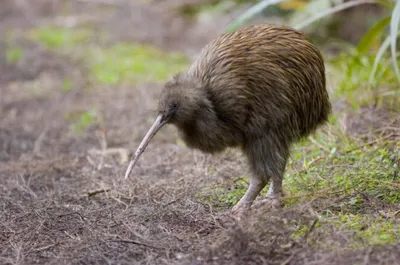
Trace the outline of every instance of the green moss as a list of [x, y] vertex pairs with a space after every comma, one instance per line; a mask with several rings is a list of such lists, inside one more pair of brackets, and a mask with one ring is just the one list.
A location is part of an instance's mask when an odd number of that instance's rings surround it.
[[87, 42], [90, 38], [93, 32], [89, 29], [85, 28], [70, 28], [50, 26], [48, 27], [43, 27], [35, 28], [29, 31], [29, 37], [35, 41], [39, 42], [45, 46], [50, 49], [56, 49], [64, 47], [70, 47]]
[[390, 244], [398, 242], [400, 239], [400, 233], [399, 224], [393, 219], [387, 219], [380, 216], [365, 215], [345, 214], [341, 214], [335, 219], [329, 220], [329, 224], [334, 224], [336, 228], [348, 233], [348, 234], [352, 235], [354, 241], [351, 245], [354, 247], [365, 245]]
[[20, 49], [22, 48], [14, 47], [8, 47], [6, 50], [6, 62], [9, 63], [16, 63], [22, 58], [24, 54], [24, 50]]
[[97, 83], [112, 85], [124, 82], [134, 83], [145, 82], [150, 82], [165, 81], [171, 75], [184, 69], [188, 64], [188, 60], [183, 54], [177, 53], [165, 53], [158, 49], [148, 46], [136, 44], [121, 43], [109, 48], [95, 48], [88, 51], [87, 59], [89, 63], [92, 75]]

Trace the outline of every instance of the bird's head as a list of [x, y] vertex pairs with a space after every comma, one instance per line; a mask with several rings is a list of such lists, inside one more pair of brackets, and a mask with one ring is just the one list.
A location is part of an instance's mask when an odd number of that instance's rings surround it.
[[184, 74], [180, 74], [175, 76], [165, 84], [160, 96], [158, 109], [162, 122], [174, 124], [178, 126], [184, 124], [188, 124], [194, 122], [198, 115], [207, 112], [207, 110], [211, 109], [211, 104], [206, 95], [206, 92], [201, 82], [193, 77], [189, 77]]
[[189, 76], [186, 74], [178, 74], [170, 80], [166, 82], [161, 92], [158, 108], [158, 116], [139, 146], [125, 174], [126, 179], [134, 166], [152, 138], [165, 124], [170, 123], [179, 126], [186, 124], [194, 123], [199, 116], [202, 115], [206, 118], [212, 111], [212, 105], [206, 94], [203, 84], [196, 78]]

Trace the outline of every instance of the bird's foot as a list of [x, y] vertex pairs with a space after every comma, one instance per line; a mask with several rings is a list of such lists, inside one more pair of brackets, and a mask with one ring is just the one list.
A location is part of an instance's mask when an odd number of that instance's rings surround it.
[[284, 206], [282, 201], [280, 197], [272, 197], [269, 196], [267, 197], [257, 201], [254, 206], [255, 208], [266, 207], [270, 208], [275, 210], [280, 209]]
[[232, 209], [231, 208], [230, 215], [239, 220], [243, 218], [250, 210], [251, 205], [249, 204], [242, 203], [238, 202]]

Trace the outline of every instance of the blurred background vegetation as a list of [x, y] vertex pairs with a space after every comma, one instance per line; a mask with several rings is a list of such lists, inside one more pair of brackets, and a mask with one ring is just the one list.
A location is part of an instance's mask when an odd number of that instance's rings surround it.
[[207, 11], [216, 15], [233, 10], [240, 10], [227, 29], [227, 31], [233, 30], [243, 25], [254, 24], [262, 22], [270, 22], [283, 24], [293, 27], [306, 33], [310, 39], [322, 49], [331, 71], [335, 72], [335, 79], [337, 83], [337, 92], [345, 92], [351, 100], [356, 100], [353, 93], [362, 89], [371, 92], [378, 86], [388, 88], [383, 91], [367, 98], [360, 102], [353, 102], [355, 106], [363, 103], [367, 100], [377, 101], [378, 97], [399, 96], [399, 89], [400, 74], [398, 65], [397, 42], [400, 19], [400, 2], [393, 0], [269, 0], [254, 1], [238, 0], [233, 1], [225, 0], [218, 0], [200, 4], [184, 6], [181, 10], [185, 14], [195, 16]]

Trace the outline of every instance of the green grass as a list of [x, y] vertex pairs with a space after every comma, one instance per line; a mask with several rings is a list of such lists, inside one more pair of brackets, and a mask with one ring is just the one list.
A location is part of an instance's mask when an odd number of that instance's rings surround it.
[[[367, 245], [386, 244], [394, 243], [400, 241], [400, 232], [399, 223], [396, 216], [400, 214], [393, 211], [400, 202], [400, 172], [398, 164], [400, 158], [399, 145], [382, 140], [365, 144], [347, 139], [343, 135], [321, 132], [312, 138], [302, 141], [294, 146], [284, 179], [285, 207], [294, 209], [313, 201], [313, 209], [319, 215], [319, 220], [315, 229], [324, 229], [331, 227], [345, 234], [350, 238], [349, 247], [356, 248]], [[226, 210], [235, 205], [244, 194], [248, 186], [248, 177], [232, 178], [236, 180], [233, 184], [214, 186], [200, 191], [198, 195], [199, 199], [211, 204], [217, 209]], [[307, 227], [298, 227], [292, 235], [295, 239], [303, 237], [307, 231]], [[261, 192], [264, 197], [267, 191], [268, 186]], [[383, 209], [381, 205], [386, 205]]]
[[[89, 68], [90, 80], [97, 84], [106, 85], [129, 84], [134, 84], [146, 82], [159, 82], [166, 81], [169, 77], [188, 66], [189, 62], [188, 58], [181, 53], [173, 52], [168, 53], [150, 45], [145, 45], [134, 43], [121, 42], [111, 46], [103, 46], [93, 41], [94, 32], [91, 29], [83, 28], [40, 27], [30, 30], [29, 35], [32, 40], [43, 45], [51, 50], [81, 62]], [[62, 90], [67, 92], [71, 85], [69, 81], [65, 80]]]
[[[321, 196], [320, 191], [324, 191], [322, 197], [336, 196], [338, 194], [349, 195], [348, 200], [344, 200], [337, 211], [359, 211], [362, 207], [360, 197], [350, 195], [362, 193], [386, 203], [395, 204], [400, 202], [400, 183], [399, 168], [397, 162], [400, 158], [400, 155], [393, 144], [384, 142], [369, 145], [357, 144], [348, 140], [346, 142], [328, 145], [326, 149], [330, 151], [337, 150], [333, 153], [323, 150], [317, 145], [309, 141], [304, 141], [295, 146], [285, 174], [284, 185], [286, 196], [286, 206], [295, 205], [303, 200]], [[243, 178], [239, 178], [234, 189], [216, 188], [216, 200], [229, 206], [234, 205], [247, 189], [247, 181]], [[318, 141], [323, 146], [325, 138], [321, 137]]]
[[70, 28], [50, 26], [48, 27], [41, 27], [35, 28], [29, 31], [29, 37], [33, 40], [40, 43], [49, 49], [57, 49], [62, 48], [73, 47], [77, 45], [84, 44], [88, 42], [94, 31], [86, 28]]
[[24, 50], [20, 48], [16, 47], [8, 47], [6, 50], [6, 55], [5, 55], [7, 64], [8, 63], [12, 63], [10, 64], [16, 63], [22, 58], [24, 54]]
[[161, 82], [166, 80], [175, 73], [184, 69], [188, 64], [188, 60], [183, 54], [177, 53], [166, 53], [153, 47], [145, 45], [126, 43], [120, 43], [116, 45], [108, 48], [96, 48], [88, 50], [87, 59], [90, 66], [90, 70], [96, 82], [103, 84], [113, 85], [121, 83]]
[[400, 233], [399, 224], [395, 218], [385, 218], [381, 216], [349, 214], [340, 214], [336, 217], [329, 218], [323, 221], [334, 225], [338, 229], [345, 231], [353, 236], [354, 242], [351, 247], [362, 247], [362, 243], [367, 243], [368, 245], [387, 244], [392, 244], [398, 242], [400, 239]]
[[393, 182], [400, 183], [400, 181], [397, 176], [399, 170], [397, 162], [400, 158], [395, 146], [392, 142], [386, 142], [385, 140], [368, 143], [356, 142], [346, 138], [344, 135], [336, 134], [333, 138], [319, 133], [318, 137], [313, 138], [313, 142], [308, 140], [298, 144], [295, 146], [285, 179], [285, 185], [290, 187], [289, 193], [295, 194], [331, 188], [329, 192], [336, 192], [340, 191], [341, 194], [350, 194], [362, 191], [369, 195], [382, 200], [388, 203], [400, 203], [400, 196], [399, 189], [390, 185]]
[[249, 2], [246, 0], [237, 0], [233, 1], [225, 0], [214, 0], [214, 1], [203, 3], [186, 4], [179, 8], [178, 10], [181, 14], [186, 16], [193, 17], [199, 16], [206, 13], [217, 15], [217, 16], [220, 15], [226, 11], [235, 7], [243, 3]]
[[328, 69], [335, 77], [337, 86], [333, 97], [341, 97], [346, 99], [355, 109], [359, 106], [373, 102], [382, 97], [387, 99], [391, 97], [393, 101], [396, 101], [396, 97], [392, 97], [398, 95], [397, 102], [400, 95], [400, 90], [399, 90], [396, 76], [391, 65], [391, 59], [387, 57], [382, 58], [377, 65], [377, 69], [375, 77], [371, 83], [369, 80], [370, 75], [374, 67], [375, 55], [363, 55], [358, 53], [354, 50], [350, 50], [342, 53], [329, 61]]
[[100, 119], [99, 115], [96, 110], [92, 109], [90, 110], [84, 111], [76, 113], [68, 113], [64, 116], [69, 122], [70, 120], [70, 129], [73, 134], [78, 135], [82, 133], [91, 126], [99, 123]]
[[68, 78], [64, 78], [61, 90], [63, 91], [61, 92], [67, 93], [71, 91], [72, 89], [72, 80]]

